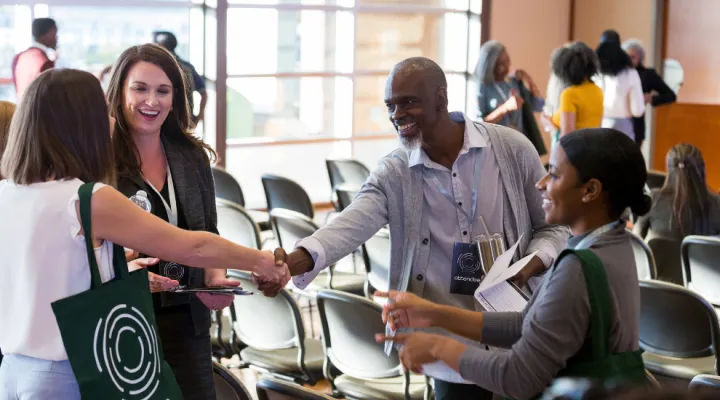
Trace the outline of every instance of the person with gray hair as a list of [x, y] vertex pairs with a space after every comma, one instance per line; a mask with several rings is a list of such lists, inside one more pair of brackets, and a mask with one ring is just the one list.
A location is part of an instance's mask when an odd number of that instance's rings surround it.
[[537, 86], [528, 73], [521, 69], [516, 70], [512, 76], [510, 73], [511, 61], [505, 45], [497, 41], [491, 40], [481, 46], [479, 58], [475, 71], [475, 76], [478, 81], [478, 116], [486, 122], [495, 123], [509, 127], [519, 131], [531, 140], [540, 154], [545, 154], [546, 150], [536, 122], [531, 112], [541, 112], [544, 105], [544, 99]]
[[[629, 39], [622, 44], [622, 47], [629, 56], [640, 77], [645, 103], [654, 106], [652, 107], [672, 103], [676, 101], [676, 95], [653, 68], [648, 68], [644, 66], [644, 61], [646, 53], [641, 41], [637, 39]], [[633, 124], [636, 143], [641, 147], [645, 137], [646, 132], [644, 113], [642, 116], [633, 118]]]

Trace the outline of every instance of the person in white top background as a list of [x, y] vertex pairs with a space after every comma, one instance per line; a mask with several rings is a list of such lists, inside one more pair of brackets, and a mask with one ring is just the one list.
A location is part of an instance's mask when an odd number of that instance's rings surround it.
[[90, 73], [69, 69], [54, 69], [42, 73], [28, 88], [13, 119], [6, 149], [0, 160], [0, 174], [8, 179], [0, 181], [0, 276], [0, 346], [5, 354], [0, 370], [0, 400], [80, 400], [78, 384], [73, 374], [51, 306], [54, 301], [88, 290], [90, 286], [89, 266], [79, 217], [77, 189], [85, 182], [96, 182], [91, 203], [91, 220], [94, 236], [93, 241], [103, 280], [111, 279], [112, 242], [164, 259], [203, 268], [233, 268], [251, 271], [260, 279], [285, 285], [290, 277], [286, 264], [275, 261], [273, 254], [236, 245], [212, 233], [179, 229], [140, 208], [112, 187], [115, 182], [115, 170], [107, 105], [99, 81]]
[[642, 84], [639, 75], [627, 53], [621, 47], [619, 35], [614, 31], [607, 31], [602, 34], [601, 42], [596, 50], [600, 65], [600, 75], [595, 78], [595, 83], [603, 90], [604, 100], [603, 118], [601, 127], [616, 129], [624, 133], [634, 140], [635, 136], [632, 118], [642, 116], [645, 111], [645, 101], [642, 88]]

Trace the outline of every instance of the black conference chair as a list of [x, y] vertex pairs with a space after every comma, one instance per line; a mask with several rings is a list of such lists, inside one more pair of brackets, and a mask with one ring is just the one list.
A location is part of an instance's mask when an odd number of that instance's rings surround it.
[[[300, 213], [280, 208], [270, 211], [271, 219], [271, 225], [280, 246], [288, 252], [293, 250], [296, 242], [311, 235], [319, 229], [316, 223], [306, 216]], [[336, 271], [333, 265], [326, 269], [311, 283], [309, 288], [313, 291], [324, 289], [334, 289], [358, 294], [362, 294], [366, 278], [365, 274], [357, 274], [349, 272]]]
[[335, 192], [337, 200], [337, 209], [341, 212], [350, 205], [359, 192], [361, 188], [361, 186], [354, 184], [345, 183], [335, 186]]
[[681, 245], [681, 241], [673, 239], [658, 237], [654, 237], [647, 240], [648, 245], [652, 252], [655, 260], [657, 276], [656, 279], [680, 285], [684, 283], [680, 250]]
[[233, 329], [229, 315], [224, 311], [211, 311], [211, 324], [210, 328], [211, 350], [212, 355], [215, 360], [219, 360], [223, 358], [229, 358], [238, 353], [233, 345], [234, 338]]
[[716, 306], [720, 306], [720, 238], [716, 237], [700, 236], [687, 236], [683, 241], [681, 247], [681, 255], [685, 281], [685, 286], [690, 289], [699, 293], [712, 304]]
[[639, 280], [651, 280], [657, 278], [657, 272], [654, 257], [652, 251], [642, 238], [630, 232], [632, 246]]
[[[232, 175], [222, 168], [217, 167], [213, 167], [212, 172], [215, 185], [216, 198], [222, 199], [236, 204], [244, 208], [245, 206], [245, 200], [243, 192], [239, 183]], [[252, 210], [254, 211], [247, 211], [258, 224], [261, 231], [265, 231], [269, 230], [269, 217], [267, 213]]]
[[646, 368], [656, 376], [690, 382], [696, 375], [705, 374], [717, 375], [720, 364], [719, 352], [720, 348], [720, 327], [715, 309], [701, 296], [681, 286], [658, 281], [640, 281], [641, 301], [640, 330], [640, 346], [645, 352], [643, 356]]
[[216, 199], [216, 203], [218, 223], [218, 231], [222, 237], [235, 243], [250, 248], [261, 249], [262, 244], [261, 240], [259, 227], [250, 214], [241, 206], [233, 202], [221, 199]]
[[[339, 185], [348, 184], [357, 186], [361, 186], [366, 181], [370, 174], [370, 170], [357, 160], [349, 159], [326, 159], [326, 165], [332, 190], [337, 195], [336, 189]], [[338, 211], [342, 211], [342, 207], [339, 203], [339, 198], [338, 200]]]
[[366, 297], [370, 298], [374, 290], [389, 291], [390, 251], [390, 234], [388, 228], [382, 228], [362, 246], [363, 257], [366, 268], [367, 278], [364, 290]]
[[296, 384], [281, 380], [269, 378], [262, 378], [256, 385], [256, 389], [259, 400], [335, 400], [335, 398], [304, 387]]
[[240, 380], [229, 370], [219, 363], [214, 361], [213, 364], [213, 377], [217, 400], [252, 400], [252, 397]]
[[690, 383], [689, 388], [691, 392], [698, 391], [702, 391], [708, 393], [713, 393], [717, 395], [717, 398], [720, 398], [720, 376], [712, 375], [699, 375], [694, 377]]
[[274, 298], [266, 297], [260, 293], [248, 272], [228, 269], [229, 278], [240, 280], [243, 289], [257, 293], [254, 295], [236, 296], [234, 302], [235, 313], [237, 318], [233, 323], [233, 327], [240, 341], [248, 346], [240, 352], [241, 359], [255, 369], [269, 373], [282, 379], [289, 379], [301, 383], [314, 384], [321, 375], [324, 359], [322, 343], [318, 340], [306, 337], [305, 330], [298, 305], [288, 291], [284, 289]]
[[[375, 342], [374, 335], [379, 332], [383, 332], [385, 328], [381, 318], [382, 307], [365, 298], [351, 294], [332, 290], [324, 290], [317, 294], [318, 308], [320, 313], [323, 332], [323, 341], [327, 358], [323, 372], [336, 390], [349, 399], [360, 400], [418, 400], [430, 397], [431, 389], [428, 381], [424, 376], [404, 373], [397, 353], [394, 349], [389, 357], [385, 354], [384, 344]], [[330, 368], [337, 368], [342, 374], [336, 377]]]
[[262, 176], [262, 181], [267, 201], [267, 208], [269, 212], [277, 208], [281, 208], [291, 210], [303, 214], [312, 220], [314, 217], [314, 211], [309, 197], [304, 189], [297, 183], [289, 179], [279, 176], [266, 174]]
[[666, 179], [667, 175], [666, 173], [661, 171], [649, 170], [647, 175], [647, 179], [646, 184], [649, 189], [657, 189], [663, 187]]

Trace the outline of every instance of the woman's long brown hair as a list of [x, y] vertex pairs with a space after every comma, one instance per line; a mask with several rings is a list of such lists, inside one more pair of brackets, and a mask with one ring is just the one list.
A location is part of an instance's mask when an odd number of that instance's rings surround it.
[[138, 175], [141, 169], [141, 159], [126, 120], [123, 113], [123, 104], [124, 88], [129, 70], [137, 63], [143, 61], [156, 65], [163, 70], [173, 85], [173, 107], [161, 127], [161, 135], [168, 140], [178, 143], [183, 143], [194, 147], [206, 157], [209, 162], [215, 159], [216, 154], [211, 147], [193, 135], [193, 130], [187, 98], [185, 74], [175, 58], [170, 52], [156, 44], [145, 44], [131, 47], [124, 51], [114, 64], [107, 94], [109, 105], [110, 113], [116, 120], [113, 142], [117, 170], [119, 177], [130, 177]]
[[668, 174], [664, 185], [661, 189], [657, 201], [661, 199], [671, 199], [672, 209], [672, 224], [677, 226], [682, 236], [693, 235], [708, 235], [716, 233], [711, 231], [710, 220], [710, 212], [711, 194], [707, 186], [705, 172], [705, 165], [703, 157], [699, 149], [691, 144], [682, 143], [675, 146], [669, 151], [666, 159]]

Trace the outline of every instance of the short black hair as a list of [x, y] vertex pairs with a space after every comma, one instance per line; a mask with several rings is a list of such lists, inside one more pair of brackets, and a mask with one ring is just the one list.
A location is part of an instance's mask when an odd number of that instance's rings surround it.
[[618, 44], [618, 46], [621, 42], [619, 33], [614, 30], [610, 29], [602, 32], [600, 40], [600, 43], [609, 42], [613, 42]]
[[632, 68], [632, 62], [629, 56], [622, 48], [620, 43], [612, 41], [601, 42], [597, 48], [596, 52], [600, 65], [600, 70], [602, 74], [614, 76], [628, 68]]
[[49, 18], [37, 18], [32, 21], [32, 26], [31, 30], [33, 38], [37, 40], [46, 34], [52, 29], [56, 27], [56, 23], [53, 19]]
[[153, 41], [157, 44], [174, 53], [178, 43], [176, 36], [172, 33], [167, 31], [154, 31], [153, 34]]
[[638, 216], [646, 214], [652, 206], [652, 200], [645, 194], [644, 189], [647, 177], [647, 171], [644, 158], [637, 144], [625, 134], [614, 129], [606, 128], [590, 128], [578, 130], [560, 138], [559, 143], [566, 154], [568, 160], [578, 171], [579, 184], [583, 184], [591, 179], [597, 179], [602, 185], [602, 190], [606, 193], [610, 208], [609, 213], [613, 218], [619, 218], [628, 207]]
[[599, 69], [597, 57], [594, 52], [587, 44], [578, 41], [570, 44], [562, 48], [553, 54], [552, 65], [552, 71], [566, 86], [579, 85], [595, 76]]

